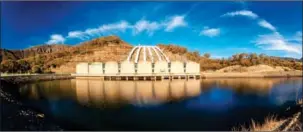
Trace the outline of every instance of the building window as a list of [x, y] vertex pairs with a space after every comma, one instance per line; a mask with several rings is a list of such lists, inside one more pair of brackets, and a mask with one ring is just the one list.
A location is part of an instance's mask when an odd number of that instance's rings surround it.
[[152, 68], [156, 67], [155, 66], [154, 62], [153, 64], [152, 62]]
[[154, 73], [154, 69], [152, 69], [152, 73]]
[[169, 61], [168, 66], [169, 69], [171, 67], [171, 63]]

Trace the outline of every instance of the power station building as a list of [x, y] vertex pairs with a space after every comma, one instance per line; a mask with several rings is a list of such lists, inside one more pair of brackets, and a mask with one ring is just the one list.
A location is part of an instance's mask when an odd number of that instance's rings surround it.
[[76, 76], [148, 76], [190, 76], [188, 75], [196, 76], [200, 75], [200, 64], [190, 61], [183, 62], [179, 61], [170, 61], [168, 57], [164, 53], [161, 49], [155, 46], [135, 46], [130, 52], [126, 60], [121, 62], [110, 61], [104, 63], [100, 62], [88, 63], [81, 63], [77, 64], [76, 69]]

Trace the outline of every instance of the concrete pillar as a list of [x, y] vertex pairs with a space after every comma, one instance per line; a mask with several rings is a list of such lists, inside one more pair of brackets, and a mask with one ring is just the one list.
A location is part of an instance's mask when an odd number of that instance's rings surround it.
[[135, 77], [134, 75], [133, 80], [138, 80], [138, 77]]

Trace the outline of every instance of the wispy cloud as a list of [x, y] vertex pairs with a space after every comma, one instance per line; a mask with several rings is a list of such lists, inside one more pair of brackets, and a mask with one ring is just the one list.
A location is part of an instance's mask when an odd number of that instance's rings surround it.
[[258, 25], [264, 28], [266, 28], [273, 31], [276, 31], [276, 28], [271, 24], [265, 20], [260, 20], [258, 23]]
[[136, 23], [133, 27], [133, 30], [135, 35], [144, 31], [146, 31], [149, 35], [153, 35], [154, 31], [158, 30], [162, 27], [161, 26], [158, 22], [151, 22], [143, 19], [137, 22]]
[[302, 44], [302, 31], [297, 31], [295, 35], [288, 40], [290, 41], [301, 42]]
[[264, 50], [283, 51], [284, 53], [285, 51], [287, 56], [297, 57], [301, 55], [302, 55], [302, 32], [298, 31], [295, 36], [290, 38], [286, 38], [277, 31], [277, 28], [270, 23], [264, 19], [260, 18], [258, 15], [251, 11], [247, 10], [243, 10], [241, 11], [229, 12], [221, 16], [225, 17], [227, 16], [231, 17], [236, 16], [245, 16], [251, 18], [256, 21], [257, 21], [260, 27], [268, 29], [272, 31], [272, 33], [263, 35], [258, 35], [257, 39], [254, 42], [256, 46]]
[[297, 54], [302, 55], [302, 42], [300, 43], [293, 43], [286, 40], [280, 33], [276, 32], [275, 32], [271, 34], [261, 35], [259, 35], [258, 38], [255, 42], [257, 46], [265, 50], [274, 50], [285, 51], [289, 53], [293, 53]]
[[179, 27], [183, 27], [187, 26], [187, 22], [185, 20], [185, 16], [183, 15], [179, 16], [181, 15], [177, 15], [177, 16], [170, 17], [168, 21], [165, 23], [163, 24], [166, 26], [165, 31], [170, 32], [174, 30], [175, 28]]
[[47, 41], [46, 44], [60, 44], [64, 43], [65, 39], [62, 35], [58, 34], [54, 34], [50, 36], [50, 40]]
[[210, 37], [214, 37], [219, 35], [220, 33], [220, 29], [218, 28], [211, 28], [205, 27], [204, 30], [203, 29], [200, 33], [200, 35], [202, 35]]
[[103, 25], [98, 28], [100, 31], [100, 32], [104, 33], [111, 32], [120, 31], [118, 32], [123, 32], [127, 29], [132, 27], [131, 26], [127, 21], [123, 20], [122, 21], [115, 23], [111, 24], [107, 24]]
[[113, 32], [123, 32], [128, 28], [130, 28], [130, 26], [128, 22], [122, 20], [122, 21], [115, 23], [109, 24], [105, 24], [99, 27], [95, 28], [91, 28], [87, 29], [84, 31], [70, 31], [68, 34], [67, 38], [78, 38], [84, 40], [91, 38], [89, 37], [101, 36], [103, 34], [107, 34]]
[[99, 37], [103, 35], [108, 35], [108, 34], [125, 32], [127, 29], [132, 30], [134, 35], [136, 35], [140, 33], [145, 32], [150, 36], [153, 35], [156, 30], [160, 30], [161, 29], [167, 32], [172, 32], [175, 28], [187, 26], [187, 22], [185, 20], [185, 16], [183, 15], [176, 15], [174, 16], [168, 17], [167, 19], [160, 21], [150, 21], [143, 19], [140, 20], [133, 24], [131, 24], [128, 22], [124, 20], [115, 23], [105, 24], [100, 26], [96, 28], [89, 28], [83, 31], [78, 30], [74, 31], [70, 31], [68, 32], [66, 37], [55, 35], [56, 36], [51, 36], [51, 39], [46, 43], [58, 43], [63, 42], [67, 39], [78, 39], [85, 40], [96, 37]]
[[87, 37], [85, 32], [79, 31], [71, 31], [70, 33], [69, 31], [67, 38], [79, 38], [83, 40], [87, 39], [89, 37]]
[[225, 14], [222, 15], [222, 17], [230, 17], [239, 16], [243, 16], [248, 17], [254, 19], [258, 18], [258, 15], [252, 12], [253, 11], [245, 10], [241, 10], [239, 11], [229, 12]]

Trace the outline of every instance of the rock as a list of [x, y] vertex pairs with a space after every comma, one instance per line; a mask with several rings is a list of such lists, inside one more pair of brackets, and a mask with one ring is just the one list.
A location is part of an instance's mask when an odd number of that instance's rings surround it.
[[44, 114], [37, 114], [38, 117], [43, 118], [44, 118]]

